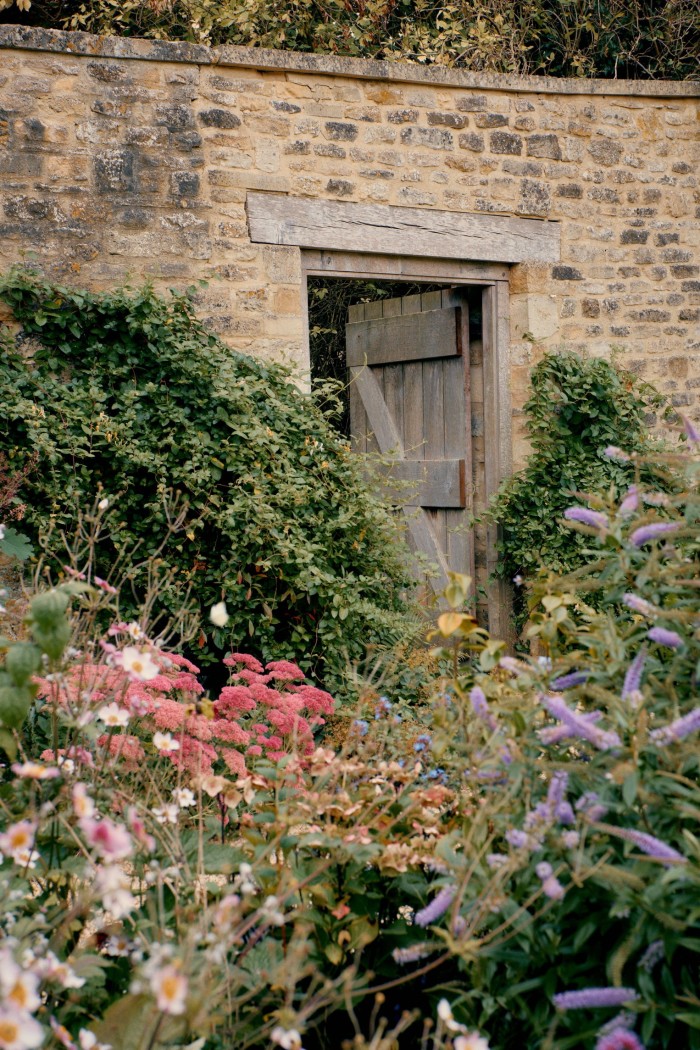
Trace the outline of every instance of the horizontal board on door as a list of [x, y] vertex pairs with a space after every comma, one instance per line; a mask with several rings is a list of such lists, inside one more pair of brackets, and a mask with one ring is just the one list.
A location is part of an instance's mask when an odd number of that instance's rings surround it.
[[390, 317], [382, 317], [346, 325], [346, 339], [347, 361], [349, 366], [381, 365], [461, 355], [461, 314], [459, 306]]
[[391, 499], [406, 506], [419, 506], [435, 508], [462, 508], [466, 506], [465, 485], [465, 463], [464, 459], [440, 460], [412, 460], [398, 459], [389, 464], [372, 463], [368, 471], [378, 475], [385, 491]]

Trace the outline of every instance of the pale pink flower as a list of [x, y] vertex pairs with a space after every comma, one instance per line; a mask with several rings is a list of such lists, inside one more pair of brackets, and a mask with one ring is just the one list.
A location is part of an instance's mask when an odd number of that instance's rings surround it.
[[177, 824], [179, 816], [179, 805], [174, 804], [166, 804], [161, 807], [154, 807], [151, 812], [159, 824]]
[[167, 1014], [176, 1016], [185, 1013], [188, 985], [186, 977], [180, 973], [176, 966], [170, 965], [154, 971], [150, 979], [150, 988], [155, 996], [158, 1009]]
[[174, 801], [180, 808], [185, 808], [190, 807], [196, 804], [196, 798], [193, 792], [187, 788], [175, 788], [172, 793]]
[[35, 1012], [41, 1004], [41, 999], [38, 993], [39, 979], [34, 973], [23, 971], [18, 971], [14, 978], [9, 981], [4, 997], [6, 1004], [19, 1010], [31, 1013]]
[[106, 817], [100, 820], [95, 820], [91, 817], [85, 817], [79, 823], [88, 843], [92, 847], [105, 859], [109, 861], [121, 860], [131, 855], [133, 851], [133, 845], [130, 835], [124, 826], [116, 824]]
[[32, 850], [36, 831], [36, 824], [28, 820], [22, 820], [8, 827], [7, 831], [0, 834], [0, 851], [14, 858], [17, 853]]
[[97, 576], [94, 576], [93, 581], [95, 585], [107, 593], [114, 594], [118, 593], [117, 589], [101, 578]]
[[282, 1050], [303, 1050], [300, 1033], [295, 1029], [287, 1029], [280, 1026], [275, 1026], [270, 1033], [270, 1039], [273, 1044], [282, 1048]]
[[4, 1050], [32, 1050], [43, 1042], [45, 1033], [43, 1028], [30, 1014], [18, 1011], [7, 1005], [1, 1005], [0, 1010], [0, 1047]]
[[61, 771], [55, 767], [48, 767], [39, 762], [31, 761], [27, 761], [23, 763], [13, 763], [11, 767], [12, 771], [19, 777], [28, 779], [41, 780], [54, 778], [59, 776]]
[[159, 752], [164, 753], [173, 752], [180, 749], [180, 742], [174, 738], [171, 733], [156, 731], [153, 736], [152, 740], [155, 747]]
[[73, 810], [76, 816], [79, 820], [92, 817], [95, 812], [95, 806], [92, 798], [88, 795], [86, 784], [79, 782], [73, 785], [72, 794]]
[[114, 660], [132, 679], [143, 681], [149, 681], [159, 676], [159, 669], [149, 652], [141, 650], [134, 646], [126, 646], [121, 652], [115, 655]]
[[473, 1032], [466, 1035], [459, 1035], [454, 1040], [454, 1050], [489, 1050], [489, 1045], [487, 1040], [480, 1036], [478, 1032]]
[[95, 877], [94, 887], [96, 895], [101, 901], [104, 908], [116, 919], [123, 918], [131, 912], [137, 903], [130, 890], [129, 880], [121, 868], [117, 864], [98, 868]]

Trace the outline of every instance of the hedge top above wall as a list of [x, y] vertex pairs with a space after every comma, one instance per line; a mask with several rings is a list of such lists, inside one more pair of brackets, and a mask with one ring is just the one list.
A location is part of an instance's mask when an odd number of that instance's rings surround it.
[[238, 46], [221, 46], [212, 48], [199, 44], [117, 37], [101, 37], [80, 32], [71, 32], [22, 26], [0, 25], [0, 49], [18, 49], [79, 54], [99, 57], [161, 62], [180, 62], [193, 64], [316, 73], [354, 78], [474, 89], [509, 90], [537, 94], [626, 96], [668, 98], [700, 97], [700, 81], [652, 81], [601, 79], [570, 79], [530, 75], [475, 73], [436, 65], [428, 66], [405, 62], [400, 63]]

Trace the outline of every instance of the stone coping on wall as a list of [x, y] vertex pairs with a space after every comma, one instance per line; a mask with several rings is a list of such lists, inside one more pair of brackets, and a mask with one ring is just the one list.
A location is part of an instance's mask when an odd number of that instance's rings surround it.
[[560, 95], [591, 95], [672, 98], [700, 97], [700, 81], [669, 81], [598, 79], [569, 79], [542, 76], [472, 72], [436, 65], [383, 61], [249, 47], [223, 45], [218, 47], [182, 42], [120, 37], [103, 37], [89, 34], [13, 25], [0, 25], [0, 49], [17, 49], [158, 62], [174, 62], [344, 77], [473, 89], [484, 89]]

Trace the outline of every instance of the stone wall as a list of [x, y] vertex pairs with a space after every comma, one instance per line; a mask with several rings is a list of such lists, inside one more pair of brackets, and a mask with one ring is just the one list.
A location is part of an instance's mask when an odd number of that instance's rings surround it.
[[[515, 266], [511, 272], [511, 380], [516, 417], [525, 395], [528, 371], [542, 349], [567, 346], [606, 356], [619, 347], [622, 362], [672, 396], [673, 403], [697, 420], [700, 413], [700, 198], [697, 185], [699, 85], [482, 76], [444, 69], [251, 50], [99, 38], [0, 25], [0, 269], [26, 259], [60, 280], [97, 287], [149, 276], [160, 286], [185, 287], [202, 278], [210, 283], [200, 294], [200, 311], [232, 346], [260, 355], [304, 362], [299, 249], [250, 244], [245, 209], [247, 190], [270, 190], [300, 196], [540, 218], [561, 222], [561, 262]], [[522, 452], [522, 436], [516, 425], [516, 462]]]

